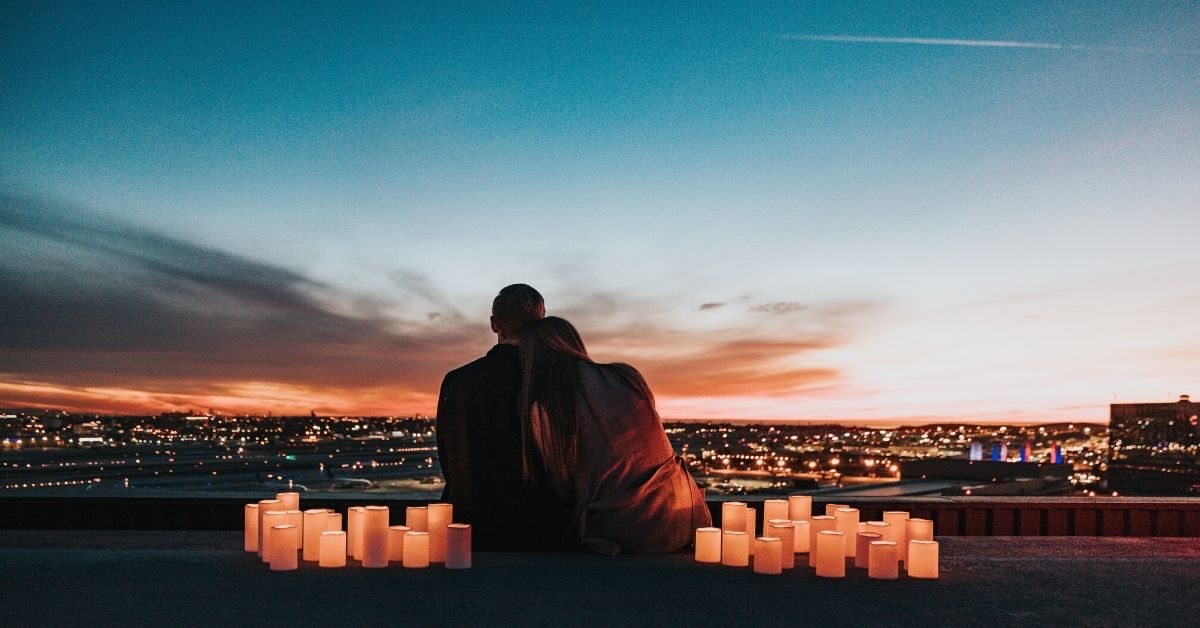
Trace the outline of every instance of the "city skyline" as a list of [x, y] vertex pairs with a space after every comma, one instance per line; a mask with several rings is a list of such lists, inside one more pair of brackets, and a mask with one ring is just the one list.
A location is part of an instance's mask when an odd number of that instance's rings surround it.
[[341, 11], [317, 4], [205, 5], [10, 3], [0, 10], [0, 70], [9, 91], [0, 112], [0, 404], [121, 413], [193, 408], [235, 413], [391, 415], [433, 414], [441, 375], [487, 351], [489, 301], [506, 283], [527, 282], [545, 294], [548, 312], [576, 322], [596, 360], [628, 362], [645, 373], [665, 418], [883, 423], [1107, 421], [1109, 402], [1168, 402], [1194, 390], [1200, 353], [1197, 229], [1200, 225], [1200, 6], [1118, 2], [1102, 13], [1062, 2], [979, 7], [902, 3], [718, 6], [703, 9], [405, 5]]

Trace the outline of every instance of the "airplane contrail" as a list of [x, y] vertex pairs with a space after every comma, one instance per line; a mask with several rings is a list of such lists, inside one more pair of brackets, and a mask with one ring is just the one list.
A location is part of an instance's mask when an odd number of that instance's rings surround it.
[[904, 45], [947, 46], [1001, 48], [1081, 51], [1160, 54], [1200, 55], [1200, 50], [1188, 49], [1175, 49], [1147, 47], [1109, 46], [1079, 45], [1044, 42], [939, 38], [863, 36], [853, 35], [789, 34], [783, 34], [782, 39], [799, 41]]

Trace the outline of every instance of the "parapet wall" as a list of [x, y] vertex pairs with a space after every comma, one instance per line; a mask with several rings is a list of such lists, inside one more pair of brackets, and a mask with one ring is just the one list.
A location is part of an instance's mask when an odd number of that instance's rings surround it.
[[[933, 519], [937, 536], [1144, 536], [1200, 537], [1200, 498], [1149, 498], [1127, 497], [1065, 498], [1015, 497], [923, 497], [919, 498], [814, 498], [814, 511], [823, 512], [826, 503], [847, 504], [862, 511], [861, 520], [877, 520], [885, 510], [908, 510], [912, 516]], [[207, 496], [198, 493], [185, 496], [0, 496], [0, 529], [183, 530], [237, 530], [243, 526], [243, 504], [268, 497], [251, 493], [244, 496]], [[343, 512], [351, 505], [379, 504], [391, 506], [396, 523], [405, 507], [427, 504], [424, 500], [388, 498], [376, 493], [328, 495], [323, 493], [303, 498], [303, 508], [330, 508]], [[719, 523], [721, 502], [729, 500], [709, 500], [714, 520]], [[761, 510], [762, 497], [738, 498]]]

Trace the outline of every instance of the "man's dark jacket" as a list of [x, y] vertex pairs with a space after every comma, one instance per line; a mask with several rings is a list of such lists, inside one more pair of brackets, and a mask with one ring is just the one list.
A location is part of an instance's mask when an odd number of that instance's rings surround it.
[[481, 550], [502, 551], [553, 549], [561, 546], [565, 525], [566, 509], [544, 482], [527, 482], [522, 473], [522, 435], [518, 404], [521, 382], [521, 366], [517, 346], [498, 344], [484, 356], [447, 374], [441, 386], [436, 421], [439, 460], [446, 483], [441, 499], [454, 505], [454, 521], [472, 524], [473, 547]]

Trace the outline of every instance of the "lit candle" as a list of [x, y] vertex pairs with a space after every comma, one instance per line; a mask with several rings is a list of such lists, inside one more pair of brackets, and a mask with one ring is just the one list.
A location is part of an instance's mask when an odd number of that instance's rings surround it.
[[288, 510], [285, 520], [286, 524], [296, 526], [297, 533], [296, 536], [296, 550], [299, 551], [303, 542], [303, 513], [298, 510]]
[[453, 505], [446, 503], [435, 503], [428, 506], [427, 515], [428, 533], [429, 531], [430, 562], [444, 563], [446, 559], [447, 543], [447, 525], [453, 522]]
[[321, 533], [320, 538], [320, 554], [318, 563], [321, 568], [337, 568], [346, 566], [346, 532], [339, 530], [328, 530]]
[[788, 497], [789, 511], [788, 518], [793, 521], [806, 521], [812, 517], [812, 497], [807, 495], [791, 495]]
[[324, 524], [324, 531], [342, 531], [342, 519], [343, 517], [341, 513], [331, 512], [327, 514], [327, 518]]
[[751, 556], [755, 548], [754, 540], [756, 536], [757, 524], [757, 513], [755, 509], [751, 508], [746, 508], [746, 533], [749, 539], [750, 546], [749, 548]]
[[769, 537], [780, 538], [780, 543], [781, 565], [783, 569], [791, 569], [795, 567], [795, 554], [794, 547], [795, 527], [790, 520], [784, 519], [773, 519], [768, 522], [767, 527], [764, 531], [764, 534]]
[[257, 552], [258, 548], [258, 504], [246, 504], [244, 507], [244, 551], [249, 552]]
[[362, 546], [361, 542], [362, 530], [362, 520], [365, 514], [365, 507], [359, 506], [353, 506], [347, 509], [347, 552], [354, 560], [361, 560], [361, 556]]
[[881, 521], [871, 521], [866, 523], [866, 529], [863, 531], [876, 533], [883, 537], [879, 540], [887, 540], [887, 530], [891, 527], [888, 523]]
[[262, 536], [260, 543], [262, 562], [267, 563], [271, 563], [271, 542], [272, 528], [275, 527], [288, 524], [288, 515], [287, 511], [279, 510], [267, 510], [264, 516], [261, 530]]
[[696, 530], [695, 551], [695, 561], [705, 563], [721, 563], [721, 529], [713, 527], [703, 527]]
[[297, 551], [296, 546], [298, 542], [299, 531], [294, 524], [273, 525], [269, 536], [270, 570], [275, 571], [281, 571], [294, 570], [298, 568]]
[[745, 531], [746, 525], [745, 521], [747, 507], [745, 503], [741, 502], [724, 502], [722, 505], [721, 527], [723, 531]]
[[780, 539], [772, 537], [758, 537], [755, 542], [754, 562], [753, 569], [754, 573], [773, 575], [778, 575], [782, 573], [781, 558], [783, 549]]
[[428, 510], [426, 507], [407, 507], [405, 525], [407, 525], [415, 532], [427, 532]]
[[938, 579], [938, 542], [929, 540], [909, 540], [908, 558], [905, 563], [908, 575], [913, 578]]
[[869, 547], [868, 563], [868, 577], [874, 579], [898, 579], [898, 557], [897, 544], [892, 541], [872, 541]]
[[320, 547], [320, 535], [326, 530], [325, 525], [329, 511], [325, 509], [311, 509], [303, 512], [302, 547], [303, 545], [302, 560], [310, 562], [319, 561]]
[[722, 544], [721, 561], [723, 565], [735, 567], [745, 567], [749, 565], [749, 537], [745, 531], [725, 530], [722, 534]]
[[843, 508], [849, 508], [849, 505], [845, 504], [826, 504], [825, 511], [825, 516], [835, 516], [836, 510]]
[[[907, 519], [904, 523], [904, 532], [905, 542], [908, 546], [908, 549], [912, 549], [912, 540], [934, 540], [934, 523], [928, 519]], [[901, 561], [908, 561], [908, 552], [904, 551], [904, 556], [899, 557]]]
[[389, 510], [387, 506], [372, 505], [365, 507], [365, 513], [360, 516], [361, 526], [360, 536], [362, 547], [362, 566], [366, 568], [383, 568], [388, 566], [388, 534]]
[[[820, 549], [817, 544], [819, 534], [824, 531], [831, 531], [835, 530], [836, 522], [835, 518], [831, 516], [818, 515], [810, 518], [809, 523], [809, 567], [815, 567], [817, 563], [817, 559]], [[838, 554], [844, 561], [844, 550]]]
[[412, 531], [410, 527], [403, 525], [389, 526], [388, 537], [388, 555], [389, 561], [403, 561], [403, 551], [405, 535], [407, 532]]
[[410, 531], [405, 534], [404, 549], [404, 554], [402, 563], [405, 568], [425, 568], [429, 566], [429, 536], [427, 532]]
[[824, 530], [817, 535], [817, 549], [816, 575], [820, 577], [833, 578], [840, 578], [845, 576], [845, 566], [846, 562], [844, 554], [845, 541], [843, 532]]
[[904, 511], [884, 511], [882, 520], [890, 525], [883, 539], [897, 543], [897, 554], [899, 560], [903, 560], [906, 554], [907, 543], [906, 534], [906, 522], [909, 517], [909, 513]]
[[472, 567], [472, 549], [471, 528], [470, 524], [453, 523], [446, 525], [445, 565], [447, 569], [467, 569]]
[[[260, 500], [258, 503], [259, 508], [257, 509], [258, 517], [258, 535], [257, 552], [261, 558], [265, 552], [265, 546], [263, 542], [263, 537], [266, 533], [264, 527], [265, 513], [270, 510], [279, 510], [279, 501], [274, 499], [268, 500]], [[264, 562], [269, 562], [268, 558], [264, 558]]]
[[858, 526], [860, 513], [857, 509], [846, 507], [835, 510], [836, 529], [843, 534], [845, 543], [844, 552], [845, 557], [854, 557], [856, 552], [856, 543], [855, 536], [858, 531]]
[[868, 568], [869, 564], [869, 554], [870, 542], [881, 540], [881, 535], [873, 532], [859, 532], [855, 535], [856, 543], [856, 550], [854, 560], [854, 564], [856, 568]]
[[296, 492], [283, 492], [276, 495], [276, 499], [281, 502], [284, 510], [299, 510], [300, 495]]
[[810, 550], [810, 524], [809, 520], [793, 520], [794, 530], [794, 548], [795, 553], [808, 553]]
[[787, 500], [777, 499], [768, 499], [763, 502], [763, 521], [768, 522], [775, 519], [789, 519], [789, 505]]

